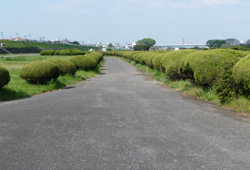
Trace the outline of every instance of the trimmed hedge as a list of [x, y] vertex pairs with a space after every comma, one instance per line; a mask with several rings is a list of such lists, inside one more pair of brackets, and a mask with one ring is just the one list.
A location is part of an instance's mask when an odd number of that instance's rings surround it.
[[167, 54], [165, 55], [164, 56], [161, 61], [162, 67], [163, 68], [165, 69], [165, 74], [166, 74], [172, 79], [179, 79], [181, 76], [178, 69], [181, 63], [181, 59], [189, 54], [194, 54], [200, 51], [194, 50], [178, 50], [180, 51], [175, 51]]
[[99, 52], [92, 51], [94, 52], [87, 53], [86, 56], [89, 56], [96, 60], [97, 64], [98, 63], [103, 59], [103, 53]]
[[73, 75], [75, 74], [76, 70], [76, 69], [75, 65], [71, 62], [67, 60], [58, 58], [55, 58], [51, 59], [45, 60], [54, 64], [58, 67], [59, 70], [61, 75], [64, 75], [68, 73], [68, 74]]
[[55, 55], [60, 55], [61, 51], [62, 50], [56, 50], [55, 53]]
[[86, 53], [86, 52], [79, 50], [72, 50], [72, 55], [85, 55]]
[[63, 49], [62, 51], [61, 49], [60, 55], [67, 56], [72, 54], [70, 49]]
[[91, 56], [83, 55], [77, 55], [79, 56], [74, 56], [70, 58], [69, 57], [69, 61], [70, 61], [75, 65], [77, 69], [84, 70], [93, 70], [95, 69], [97, 65], [97, 61], [93, 58]]
[[250, 89], [250, 66], [249, 68], [250, 64], [250, 55], [247, 56], [239, 60], [239, 62], [237, 62], [233, 68], [233, 78], [236, 82], [237, 83], [243, 85], [245, 89]]
[[40, 52], [40, 55], [54, 55], [54, 50], [44, 50]]
[[171, 60], [176, 57], [177, 59], [174, 61], [178, 62], [181, 57], [182, 59], [182, 57], [187, 55], [188, 54], [195, 52], [197, 52], [197, 50], [180, 50], [178, 51], [173, 51], [168, 53], [163, 56], [161, 61], [160, 68], [163, 73], [165, 73], [166, 66], [169, 66], [170, 61], [168, 60]]
[[152, 62], [155, 69], [160, 70], [160, 68], [162, 57], [166, 54], [162, 53], [157, 55], [153, 58]]
[[29, 82], [33, 84], [45, 84], [52, 79], [56, 80], [59, 76], [59, 71], [58, 67], [54, 64], [50, 62], [46, 61], [39, 61], [41, 62], [36, 62], [30, 63], [23, 67], [20, 71], [19, 76]]
[[4, 86], [8, 84], [10, 80], [10, 75], [8, 70], [3, 67], [0, 66], [0, 89]]
[[62, 51], [61, 49], [60, 55], [66, 56], [69, 55], [84, 55], [88, 52], [80, 51], [82, 50], [72, 49], [63, 49]]
[[204, 85], [208, 85], [210, 86], [214, 84], [214, 82], [217, 78], [220, 72], [226, 68], [232, 68], [237, 61], [239, 61], [239, 58], [229, 54], [230, 53], [224, 54], [220, 53], [207, 50], [209, 51], [204, 51], [200, 52], [192, 53], [186, 56], [182, 57], [181, 61], [181, 65], [179, 70], [187, 75], [191, 78], [195, 79], [196, 83]]
[[220, 53], [225, 55], [229, 54], [234, 56], [237, 57], [242, 58], [250, 54], [250, 52], [248, 51], [240, 51], [229, 49], [216, 49], [212, 50], [208, 50], [210, 51], [217, 52], [215, 53]]

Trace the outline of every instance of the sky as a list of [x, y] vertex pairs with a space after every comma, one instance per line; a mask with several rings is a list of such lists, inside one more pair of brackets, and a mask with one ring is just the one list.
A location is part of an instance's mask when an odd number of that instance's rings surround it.
[[235, 38], [239, 40], [245, 40], [250, 39], [250, 0], [9, 0], [0, 2], [1, 19], [0, 20], [0, 32], [3, 32], [3, 37], [6, 38], [18, 36], [24, 38], [30, 34], [30, 39], [35, 39], [39, 40], [43, 36], [45, 40], [68, 39], [71, 41], [88, 42], [95, 43], [100, 42], [105, 43], [110, 42], [124, 44], [134, 42], [143, 38], [151, 38], [155, 39], [157, 44], [182, 44], [184, 38], [186, 43], [205, 44], [207, 40], [214, 39], [220, 39]]

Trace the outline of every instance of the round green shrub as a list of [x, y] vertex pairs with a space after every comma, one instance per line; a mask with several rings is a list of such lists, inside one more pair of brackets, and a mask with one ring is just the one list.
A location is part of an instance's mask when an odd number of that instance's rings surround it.
[[63, 49], [62, 51], [61, 49], [60, 55], [65, 56], [73, 55], [72, 54], [72, 53], [70, 49]]
[[103, 58], [103, 53], [96, 52], [92, 52], [85, 55], [92, 58], [97, 62], [98, 64]]
[[55, 55], [60, 55], [61, 51], [62, 50], [56, 50], [55, 53]]
[[3, 67], [0, 66], [0, 81], [1, 79], [0, 84], [0, 88], [1, 88], [9, 83], [10, 79], [9, 71]]
[[[97, 62], [98, 64], [103, 58], [103, 53], [99, 52], [97, 52], [93, 51], [93, 52], [88, 53], [85, 55], [92, 56]], [[117, 52], [116, 56], [120, 55], [118, 53]]]
[[54, 55], [54, 50], [44, 50], [40, 52], [40, 55]]
[[239, 61], [239, 58], [227, 53], [228, 54], [224, 54], [211, 51], [207, 50], [208, 51], [203, 51], [189, 54], [189, 55], [182, 57], [181, 60], [180, 70], [187, 75], [195, 79], [196, 83], [200, 84], [205, 85], [211, 86], [218, 77], [219, 73], [226, 68], [232, 68], [237, 61]]
[[76, 66], [71, 62], [67, 60], [58, 58], [55, 58], [51, 59], [45, 60], [54, 64], [58, 67], [59, 70], [61, 75], [64, 75], [68, 73], [68, 74], [73, 75], [75, 74], [76, 70]]
[[72, 50], [72, 55], [85, 55], [86, 53], [86, 52], [79, 50], [74, 50], [76, 49]]
[[241, 59], [237, 62], [233, 68], [233, 79], [234, 79], [236, 83], [241, 84], [243, 85], [245, 89], [250, 89], [250, 66], [249, 68], [250, 64], [250, 55], [247, 56]]
[[152, 52], [148, 52], [144, 55], [143, 60], [144, 62], [148, 67], [153, 68], [154, 68], [152, 61], [154, 57], [157, 57], [155, 56], [159, 53]]
[[[177, 65], [180, 63], [178, 63], [181, 57], [182, 58], [184, 56], [185, 56], [191, 53], [197, 52], [197, 50], [180, 50], [176, 51], [173, 51], [165, 54], [162, 58], [160, 67], [162, 72], [165, 73], [167, 68], [165, 67], [169, 67], [171, 64], [171, 60], [175, 61], [175, 66], [171, 67], [173, 68], [176, 67], [176, 63]], [[167, 75], [169, 73], [168, 71]], [[177, 59], [174, 59], [175, 58]], [[178, 68], [177, 69], [178, 71]]]
[[228, 54], [232, 55], [236, 57], [242, 58], [250, 54], [250, 52], [246, 51], [241, 51], [230, 49], [216, 49], [212, 50], [208, 50], [211, 52], [212, 51], [216, 53], [221, 53], [227, 55]]
[[166, 54], [162, 53], [161, 54], [157, 54], [156, 57], [153, 58], [152, 62], [155, 69], [160, 70], [160, 63], [162, 59], [162, 57]]
[[89, 56], [85, 55], [81, 56], [83, 55], [78, 55], [80, 56], [74, 56], [70, 58], [69, 57], [69, 61], [70, 61], [75, 65], [77, 69], [84, 70], [94, 70], [96, 68], [97, 64], [96, 60]]
[[52, 79], [56, 80], [59, 76], [59, 71], [58, 67], [54, 64], [50, 62], [46, 61], [39, 61], [41, 62], [36, 62], [30, 63], [23, 67], [20, 71], [19, 76], [23, 79], [33, 84], [45, 84]]
[[[181, 63], [181, 58], [189, 54], [194, 53], [200, 52], [196, 50], [180, 50], [171, 53], [167, 53], [169, 54], [164, 56], [165, 58], [164, 63], [162, 63], [165, 69], [165, 74], [166, 74], [172, 79], [177, 79], [181, 78], [179, 74], [179, 69], [178, 69]], [[166, 56], [168, 57], [165, 57]]]
[[136, 56], [135, 60], [140, 63], [143, 64], [145, 64], [144, 59], [143, 59], [146, 54], [146, 52], [141, 52]]

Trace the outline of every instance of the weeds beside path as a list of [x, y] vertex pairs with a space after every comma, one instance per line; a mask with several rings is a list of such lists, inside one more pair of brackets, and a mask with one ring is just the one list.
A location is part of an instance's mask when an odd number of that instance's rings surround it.
[[51, 58], [60, 58], [67, 59], [72, 56], [59, 56], [61, 57], [55, 56], [26, 56], [24, 57], [23, 57], [0, 58], [0, 65], [6, 68], [10, 73], [11, 80], [10, 80], [9, 84], [3, 87], [0, 91], [0, 101], [10, 100], [39, 94], [50, 91], [57, 90], [69, 85], [75, 84], [80, 81], [82, 81], [100, 74], [100, 70], [104, 61], [100, 62], [96, 69], [93, 71], [88, 71], [78, 70], [74, 76], [69, 75], [61, 76], [55, 81], [51, 81], [46, 85], [37, 85], [31, 84], [27, 82], [19, 77], [19, 73], [22, 67], [31, 62], [38, 61], [42, 61]]

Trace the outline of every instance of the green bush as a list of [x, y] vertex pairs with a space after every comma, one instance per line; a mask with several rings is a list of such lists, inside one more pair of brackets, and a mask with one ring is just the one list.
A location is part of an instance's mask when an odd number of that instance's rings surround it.
[[58, 58], [55, 58], [51, 59], [45, 60], [54, 64], [58, 67], [59, 70], [61, 75], [64, 75], [68, 73], [68, 74], [73, 75], [75, 74], [76, 70], [76, 69], [75, 65], [71, 62], [67, 60]]
[[153, 68], [154, 68], [154, 66], [152, 60], [156, 57], [158, 53], [152, 52], [148, 52], [148, 54], [144, 56], [143, 61], [144, 59], [144, 62], [148, 67]]
[[189, 78], [194, 78], [196, 82], [196, 83], [207, 86], [211, 86], [218, 77], [219, 73], [227, 67], [231, 69], [238, 60], [239, 62], [239, 58], [227, 53], [224, 54], [207, 50], [209, 51], [204, 51], [193, 53], [192, 53], [181, 58], [181, 63], [179, 69], [180, 72], [185, 74], [182, 75], [188, 75]]
[[179, 69], [179, 65], [180, 67], [182, 57], [187, 56], [189, 54], [194, 54], [200, 51], [194, 50], [179, 50], [181, 51], [176, 51], [169, 53], [163, 57], [165, 57], [164, 63], [162, 63], [162, 64], [165, 69], [165, 74], [169, 76], [172, 79], [177, 79], [184, 78], [180, 76]]
[[55, 53], [55, 55], [60, 55], [61, 51], [62, 50], [56, 50]]
[[247, 56], [239, 60], [239, 62], [237, 62], [233, 68], [233, 79], [237, 82], [235, 83], [241, 84], [243, 85], [245, 89], [250, 89], [250, 66], [249, 68], [250, 64], [250, 55]]
[[[161, 61], [160, 68], [163, 73], [165, 73], [165, 69], [167, 69], [164, 67], [167, 67], [171, 65], [171, 61], [172, 59], [175, 63], [175, 67], [174, 65], [175, 68], [177, 63], [178, 66], [180, 64], [178, 63], [182, 57], [187, 55], [191, 53], [197, 52], [197, 50], [179, 50], [177, 51], [172, 51], [168, 53], [167, 53], [163, 56]], [[177, 59], [174, 59], [175, 58]], [[177, 69], [178, 71], [178, 68]]]
[[250, 52], [246, 51], [239, 51], [231, 49], [217, 49], [213, 50], [208, 50], [211, 52], [218, 53], [226, 55], [230, 54], [228, 55], [232, 55], [236, 57], [242, 58], [250, 54]]
[[150, 47], [147, 45], [136, 45], [133, 47], [134, 51], [148, 51]]
[[86, 56], [89, 56], [95, 59], [98, 64], [103, 58], [103, 53], [99, 52], [92, 51], [94, 52], [87, 53]]
[[9, 83], [10, 79], [9, 71], [3, 67], [0, 66], [0, 88], [1, 88]]
[[134, 60], [142, 64], [145, 64], [144, 60], [144, 56], [148, 53], [146, 52], [139, 52], [138, 54], [133, 56]]
[[242, 46], [232, 46], [234, 47], [230, 47], [230, 49], [244, 51], [249, 51], [250, 49], [246, 47]]
[[[237, 84], [233, 78], [232, 72], [233, 68], [231, 67], [226, 67], [225, 69], [221, 71], [221, 72], [218, 76], [218, 78], [214, 86], [213, 87], [215, 90], [217, 94], [221, 104], [228, 102], [233, 99], [238, 97], [240, 95], [247, 94], [246, 90], [245, 90], [238, 84]], [[249, 95], [249, 92], [248, 93]]]
[[70, 61], [75, 65], [77, 69], [84, 70], [94, 70], [96, 68], [97, 64], [96, 60], [91, 57], [91, 56], [84, 55], [80, 55], [78, 56], [74, 56], [70, 58], [69, 57], [69, 61]]
[[50, 62], [46, 61], [39, 61], [41, 62], [36, 62], [30, 63], [23, 67], [20, 71], [19, 76], [23, 79], [33, 84], [45, 84], [52, 79], [56, 80], [59, 76], [59, 71], [58, 67], [54, 64]]
[[79, 50], [72, 50], [72, 55], [85, 55], [86, 53], [86, 52]]
[[70, 49], [63, 49], [62, 51], [61, 49], [60, 55], [65, 56], [73, 55], [72, 54], [72, 53]]
[[44, 50], [40, 52], [40, 55], [54, 55], [54, 50]]
[[160, 54], [156, 55], [157, 56], [153, 58], [152, 62], [155, 69], [160, 70], [160, 66], [162, 58], [165, 54], [166, 53], [158, 53]]

